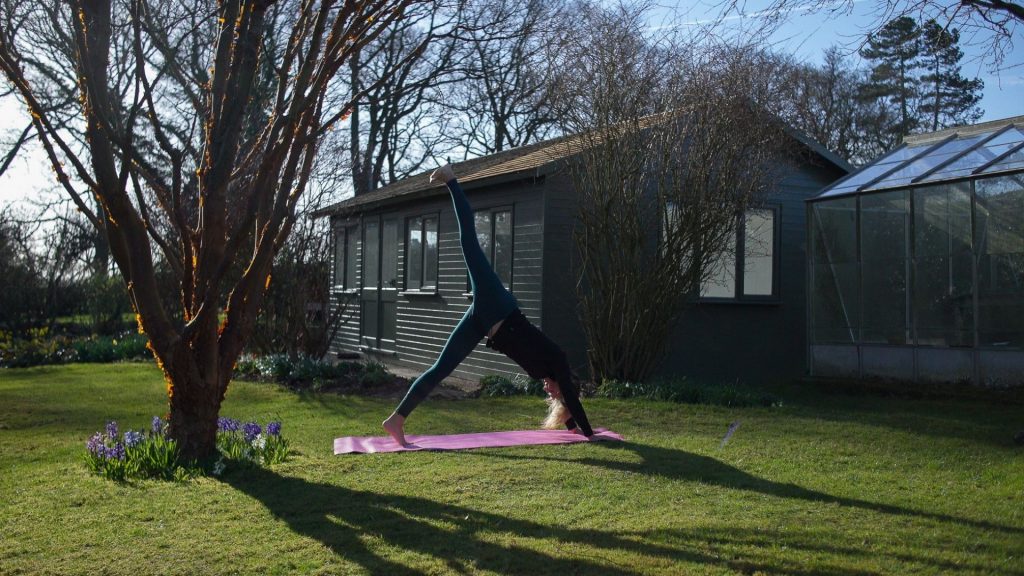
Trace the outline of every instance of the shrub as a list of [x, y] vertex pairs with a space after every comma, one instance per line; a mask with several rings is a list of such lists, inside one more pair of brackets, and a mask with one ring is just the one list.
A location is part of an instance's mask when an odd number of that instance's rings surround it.
[[333, 363], [307, 356], [300, 356], [293, 359], [283, 353], [259, 357], [245, 355], [238, 360], [235, 367], [235, 376], [268, 380], [288, 385], [297, 389], [311, 389], [316, 391], [344, 378], [353, 377], [362, 385], [372, 385], [379, 381], [390, 381], [392, 377], [382, 365], [374, 363], [363, 365], [351, 362]]
[[521, 374], [518, 374], [511, 378], [503, 375], [487, 375], [480, 379], [481, 389], [481, 395], [489, 397], [493, 397], [523, 395], [544, 396], [543, 384], [541, 381], [533, 379]]
[[143, 335], [130, 332], [115, 338], [94, 336], [73, 338], [63, 334], [52, 334], [48, 328], [29, 329], [22, 338], [16, 337], [10, 333], [0, 333], [0, 367], [23, 367], [74, 362], [96, 363], [146, 358], [150, 355], [146, 348], [147, 338]]
[[375, 362], [369, 362], [362, 366], [362, 372], [359, 377], [360, 384], [365, 388], [372, 388], [385, 385], [393, 381], [393, 377], [383, 364]]
[[147, 340], [144, 335], [129, 333], [117, 338], [113, 338], [92, 336], [87, 338], [76, 339], [71, 342], [71, 347], [74, 352], [74, 360], [78, 362], [99, 363], [146, 358], [150, 355], [146, 348]]
[[681, 377], [639, 383], [614, 380], [604, 380], [598, 385], [596, 395], [607, 398], [618, 398], [623, 399], [636, 398], [693, 404], [706, 404], [733, 407], [762, 406], [768, 407], [781, 405], [781, 400], [774, 395], [745, 387], [737, 383], [718, 385], [700, 384]]

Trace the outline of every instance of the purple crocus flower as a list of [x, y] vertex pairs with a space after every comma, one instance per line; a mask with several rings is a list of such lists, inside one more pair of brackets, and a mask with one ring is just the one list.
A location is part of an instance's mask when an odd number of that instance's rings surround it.
[[254, 422], [247, 422], [242, 428], [244, 438], [246, 442], [251, 442], [262, 432], [262, 428], [258, 423]]
[[140, 432], [132, 430], [129, 430], [124, 433], [123, 441], [126, 448], [130, 448], [136, 446], [140, 444], [144, 441], [144, 435]]
[[281, 428], [281, 422], [276, 421], [268, 423], [266, 432], [270, 436], [279, 436]]
[[106, 426], [106, 433], [108, 437], [112, 440], [118, 438], [119, 434], [119, 430], [116, 421], [109, 421]]
[[164, 424], [163, 420], [158, 416], [153, 416], [151, 424], [151, 433], [154, 435], [159, 435], [163, 434]]
[[97, 431], [89, 440], [86, 446], [88, 451], [95, 456], [102, 458], [105, 456], [105, 448], [103, 434]]
[[239, 430], [241, 425], [239, 421], [233, 418], [220, 417], [218, 420], [218, 430], [225, 432], [234, 432]]

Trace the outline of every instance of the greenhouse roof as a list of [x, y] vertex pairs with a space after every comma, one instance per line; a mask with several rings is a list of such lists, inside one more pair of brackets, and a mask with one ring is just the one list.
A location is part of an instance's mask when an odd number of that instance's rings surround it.
[[1024, 169], [1024, 115], [1001, 120], [953, 128], [937, 132], [906, 137], [903, 144], [826, 188], [815, 200], [872, 191], [906, 187], [982, 176]]

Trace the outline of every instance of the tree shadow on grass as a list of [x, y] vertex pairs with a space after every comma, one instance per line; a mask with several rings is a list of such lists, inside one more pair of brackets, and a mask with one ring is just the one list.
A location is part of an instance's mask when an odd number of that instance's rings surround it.
[[[836, 576], [862, 576], [870, 572], [819, 563], [810, 570], [779, 564], [780, 560], [771, 558], [754, 561], [701, 552], [689, 541], [668, 545], [653, 542], [642, 533], [621, 534], [609, 531], [548, 525], [413, 496], [370, 492], [280, 475], [267, 469], [253, 469], [241, 474], [229, 474], [224, 481], [263, 504], [276, 517], [288, 524], [292, 531], [320, 542], [338, 556], [361, 566], [372, 574], [424, 574], [428, 571], [408, 566], [392, 558], [399, 553], [431, 557], [442, 562], [450, 573], [465, 574], [486, 570], [504, 574], [597, 574], [620, 576], [638, 574], [638, 570], [628, 565], [597, 561], [593, 558], [549, 554], [519, 544], [503, 545], [489, 540], [492, 535], [508, 533], [518, 538], [553, 541], [557, 549], [598, 548], [603, 558], [617, 554], [640, 555], [671, 563], [682, 562], [719, 565], [744, 572], [784, 572], [801, 576], [820, 574]], [[367, 540], [377, 540], [374, 547], [369, 546]]]
[[801, 487], [795, 484], [777, 482], [761, 478], [710, 457], [679, 450], [629, 442], [598, 442], [590, 445], [612, 451], [631, 451], [641, 458], [639, 462], [597, 457], [587, 457], [580, 459], [565, 459], [547, 456], [525, 456], [492, 452], [486, 455], [495, 458], [534, 460], [545, 460], [564, 463], [571, 462], [624, 472], [664, 477], [668, 479], [711, 484], [725, 488], [755, 492], [770, 496], [833, 504], [886, 514], [921, 518], [935, 521], [966, 525], [979, 529], [999, 531], [1010, 534], [1024, 534], [1024, 527], [1008, 526], [982, 520], [976, 520], [853, 498], [837, 496]]

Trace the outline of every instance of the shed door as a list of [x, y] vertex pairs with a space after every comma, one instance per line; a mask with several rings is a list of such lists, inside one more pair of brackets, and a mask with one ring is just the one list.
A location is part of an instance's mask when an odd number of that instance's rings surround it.
[[397, 219], [374, 216], [364, 220], [363, 285], [361, 296], [362, 320], [362, 342], [364, 347], [376, 351], [395, 352], [396, 322], [397, 313], [399, 229]]

